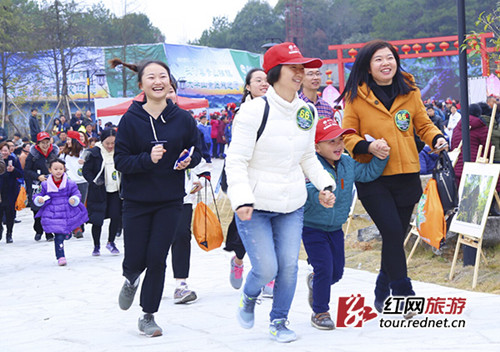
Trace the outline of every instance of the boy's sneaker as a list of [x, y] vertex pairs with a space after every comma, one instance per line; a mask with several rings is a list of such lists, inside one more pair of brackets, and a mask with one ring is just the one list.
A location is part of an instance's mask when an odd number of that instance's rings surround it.
[[95, 246], [93, 252], [92, 251], [92, 256], [100, 256], [100, 246]]
[[296, 336], [295, 332], [287, 328], [288, 323], [289, 323], [287, 319], [283, 318], [284, 319], [276, 319], [272, 321], [269, 327], [269, 331], [271, 335], [276, 341], [284, 343], [290, 342], [296, 340], [297, 336]]
[[65, 257], [62, 257], [58, 258], [58, 265], [61, 266], [65, 266], [67, 263], [67, 261]]
[[235, 255], [231, 260], [230, 264], [231, 264], [230, 278], [230, 282], [231, 286], [235, 289], [239, 289], [242, 285], [243, 280], [242, 275], [243, 277], [243, 271], [244, 265], [237, 265], [235, 262], [235, 257], [236, 259]]
[[122, 310], [128, 310], [132, 304], [140, 281], [140, 277], [139, 277], [135, 280], [134, 284], [132, 284], [126, 279], [123, 285], [119, 295], [119, 305]]
[[333, 321], [331, 319], [329, 312], [326, 312], [322, 313], [312, 313], [311, 320], [311, 325], [316, 328], [322, 330], [331, 330], [335, 329], [335, 325]]
[[177, 304], [183, 304], [195, 301], [197, 297], [196, 293], [193, 291], [188, 289], [188, 287], [186, 283], [182, 282], [180, 286], [174, 290], [174, 303]]
[[46, 234], [46, 239], [49, 243], [50, 242], [54, 241], [54, 235], [52, 234]]
[[140, 332], [149, 337], [154, 337], [161, 336], [162, 334], [162, 330], [155, 322], [153, 314], [149, 313], [145, 313], [143, 316], [139, 318], [138, 323], [138, 327]]
[[112, 254], [116, 255], [120, 253], [120, 252], [117, 248], [114, 242], [108, 242], [106, 246], [106, 247], [110, 252]]
[[79, 226], [78, 228], [74, 230], [74, 234], [75, 238], [79, 238], [77, 239], [83, 238], [83, 233], [81, 228]]
[[269, 298], [273, 298], [273, 293], [275, 280], [273, 280], [268, 283], [262, 288], [262, 297]]
[[313, 281], [314, 273], [310, 273], [307, 277], [306, 282], [307, 280], [308, 294], [308, 302], [312, 310], [313, 302]]
[[34, 239], [36, 241], [40, 241], [42, 236], [42, 234], [40, 233], [36, 233]]
[[248, 329], [252, 328], [254, 324], [254, 313], [255, 303], [259, 304], [262, 302], [256, 297], [250, 297], [243, 293], [242, 294], [237, 313], [238, 320], [242, 328]]

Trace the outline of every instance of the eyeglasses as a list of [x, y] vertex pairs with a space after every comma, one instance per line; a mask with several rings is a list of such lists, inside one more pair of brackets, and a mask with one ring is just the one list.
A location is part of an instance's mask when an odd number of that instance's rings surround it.
[[306, 73], [306, 76], [311, 77], [321, 77], [321, 72], [310, 72]]

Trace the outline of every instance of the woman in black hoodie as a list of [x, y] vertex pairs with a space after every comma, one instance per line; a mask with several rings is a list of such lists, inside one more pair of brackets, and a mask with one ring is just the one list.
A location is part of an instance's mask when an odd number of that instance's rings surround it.
[[[149, 336], [160, 336], [163, 330], [155, 323], [153, 315], [158, 309], [161, 300], [164, 283], [167, 253], [175, 234], [176, 227], [182, 211], [184, 193], [184, 168], [197, 166], [201, 159], [201, 141], [195, 121], [188, 112], [181, 109], [166, 98], [170, 87], [171, 77], [169, 68], [165, 63], [158, 61], [148, 61], [135, 65], [123, 63], [118, 59], [113, 59], [110, 64], [114, 67], [121, 64], [138, 73], [139, 88], [145, 92], [144, 102], [134, 101], [119, 123], [114, 156], [115, 168], [122, 173], [121, 184], [121, 195], [123, 199], [123, 222], [125, 254], [123, 264], [123, 274], [126, 279], [119, 296], [119, 307], [125, 310], [130, 307], [139, 284], [139, 278], [142, 272], [146, 270], [141, 292], [140, 303], [144, 313], [139, 319], [139, 331]], [[176, 159], [186, 155], [192, 146], [195, 152], [177, 164]]]

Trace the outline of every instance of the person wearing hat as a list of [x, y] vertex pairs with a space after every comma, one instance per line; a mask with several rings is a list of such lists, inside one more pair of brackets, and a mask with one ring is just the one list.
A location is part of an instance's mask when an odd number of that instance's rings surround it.
[[[34, 218], [35, 241], [39, 241], [41, 238], [44, 231], [41, 223], [41, 219], [35, 217], [40, 208], [34, 204], [32, 197], [33, 194], [38, 193], [42, 182], [47, 180], [50, 173], [49, 170], [49, 165], [51, 161], [57, 159], [59, 154], [59, 147], [51, 142], [50, 134], [44, 131], [38, 133], [36, 137], [36, 144], [31, 147], [29, 154], [26, 159], [25, 169], [24, 170], [25, 174], [27, 197], [30, 208], [33, 212]], [[47, 241], [53, 241], [54, 237], [52, 233], [47, 233], [45, 233]]]
[[319, 190], [319, 202], [326, 207], [332, 207], [336, 198], [332, 194], [336, 182], [322, 167], [314, 152], [314, 138], [318, 115], [316, 109], [299, 98], [297, 93], [304, 78], [304, 68], [316, 68], [322, 65], [321, 59], [303, 57], [296, 45], [288, 41], [271, 47], [264, 55], [263, 67], [270, 85], [266, 93], [269, 110], [268, 119], [257, 142], [257, 132], [262, 121], [266, 104], [264, 99], [254, 99], [242, 105], [234, 122], [232, 141], [227, 153], [226, 168], [228, 187], [228, 196], [236, 213], [237, 228], [253, 267], [247, 276], [237, 313], [238, 321], [243, 328], [251, 328], [254, 324], [254, 307], [263, 286], [275, 278], [269, 330], [272, 337], [279, 342], [288, 342], [296, 340], [296, 333], [288, 328], [288, 314], [295, 292], [302, 231], [304, 206], [307, 196], [304, 178], [304, 173]]
[[109, 218], [110, 219], [107, 244], [106, 248], [111, 254], [116, 255], [120, 253], [115, 244], [115, 238], [121, 226], [122, 202], [119, 196], [120, 180], [120, 173], [116, 171], [114, 163], [114, 145], [117, 132], [113, 129], [102, 130], [99, 142], [92, 148], [89, 151], [87, 159], [83, 165], [82, 172], [83, 176], [88, 183], [88, 190], [87, 207], [89, 215], [89, 221], [92, 225], [92, 234], [94, 245], [92, 256], [100, 256], [100, 241], [103, 223], [104, 219]]
[[[60, 158], [66, 162], [66, 171], [69, 179], [70, 179], [76, 183], [81, 195], [82, 204], [85, 204], [87, 197], [89, 184], [84, 177], [82, 171], [86, 156], [88, 153], [85, 148], [86, 146], [83, 141], [82, 134], [83, 133], [71, 130], [67, 132], [68, 138], [66, 143], [60, 153]], [[83, 224], [74, 230], [73, 233], [76, 238], [83, 238], [83, 233], [84, 229]]]
[[[407, 270], [405, 253], [403, 244], [414, 208], [422, 193], [418, 152], [415, 141], [415, 134], [426, 144], [434, 149], [441, 148], [447, 149], [447, 142], [439, 130], [428, 117], [419, 91], [412, 75], [403, 71], [398, 53], [392, 44], [378, 39], [366, 44], [358, 53], [344, 91], [336, 102], [345, 98], [345, 113], [341, 127], [356, 129], [356, 133], [345, 135], [344, 140], [347, 149], [356, 161], [366, 163], [374, 157], [383, 158], [390, 153], [390, 157], [382, 175], [371, 182], [355, 182], [359, 199], [379, 230], [382, 238], [381, 266], [375, 286], [375, 300], [374, 305], [378, 312], [382, 312], [386, 300], [391, 296], [415, 296]], [[415, 313], [397, 307], [396, 312], [410, 318]]]
[[315, 147], [317, 157], [327, 172], [334, 177], [336, 184], [335, 194], [336, 200], [333, 208], [323, 208], [318, 201], [318, 191], [309, 181], [307, 185], [308, 197], [305, 205], [304, 218], [304, 224], [302, 238], [308, 257], [308, 261], [313, 267], [313, 273], [309, 274], [307, 280], [309, 291], [309, 303], [313, 311], [311, 318], [311, 325], [319, 329], [326, 330], [334, 329], [335, 325], [329, 314], [329, 307], [331, 286], [341, 279], [345, 263], [344, 248], [344, 235], [342, 226], [347, 220], [352, 202], [354, 182], [371, 182], [381, 175], [387, 163], [387, 158], [381, 159], [375, 157], [368, 163], [359, 163], [344, 153], [343, 135], [355, 133], [355, 129], [343, 129], [333, 120], [329, 118], [322, 118], [316, 126]]

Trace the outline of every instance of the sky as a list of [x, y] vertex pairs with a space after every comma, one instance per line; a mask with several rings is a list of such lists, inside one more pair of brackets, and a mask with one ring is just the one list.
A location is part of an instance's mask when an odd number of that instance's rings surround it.
[[[153, 25], [157, 27], [165, 36], [166, 43], [173, 44], [187, 44], [188, 41], [192, 41], [199, 38], [203, 32], [211, 27], [213, 17], [220, 16], [226, 16], [231, 23], [237, 14], [249, 0], [134, 0], [85, 0], [86, 3], [91, 4], [101, 2], [110, 10], [118, 16], [123, 16], [125, 7], [127, 13], [134, 12], [141, 12], [147, 15]], [[268, 2], [273, 8], [279, 0], [260, 0]]]

